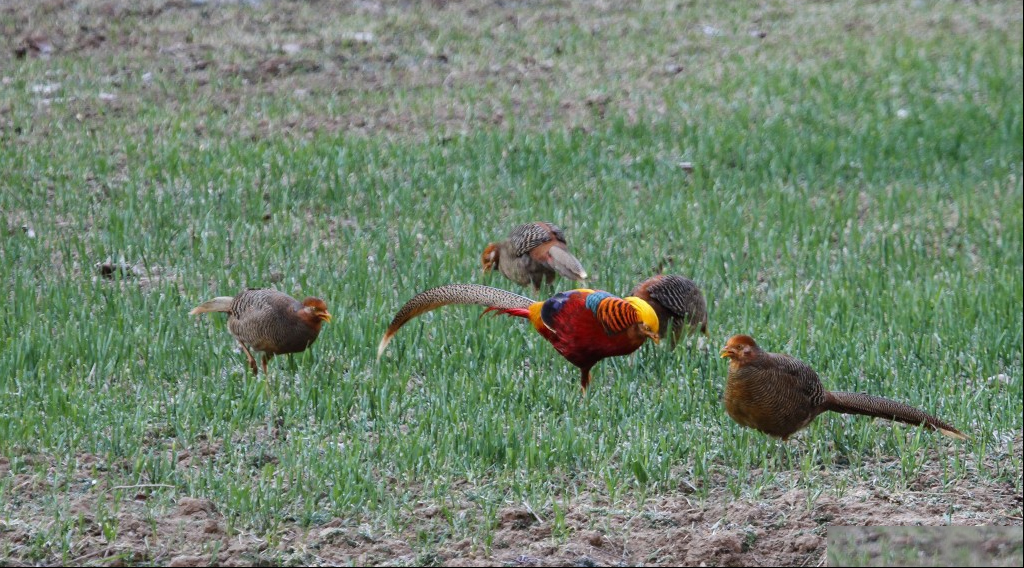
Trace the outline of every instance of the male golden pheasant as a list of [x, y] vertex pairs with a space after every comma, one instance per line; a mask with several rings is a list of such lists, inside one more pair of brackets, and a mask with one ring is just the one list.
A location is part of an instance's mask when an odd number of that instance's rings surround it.
[[734, 335], [721, 351], [721, 356], [730, 360], [724, 400], [727, 413], [738, 423], [784, 440], [805, 427], [818, 415], [829, 410], [841, 413], [871, 416], [925, 427], [957, 439], [968, 439], [965, 435], [949, 424], [920, 410], [899, 402], [867, 394], [826, 391], [814, 370], [802, 361], [787, 355], [764, 352], [749, 335]]
[[553, 283], [556, 273], [568, 279], [582, 282], [588, 277], [579, 260], [568, 251], [563, 231], [551, 223], [535, 222], [520, 225], [514, 228], [508, 240], [489, 244], [482, 254], [483, 272], [495, 268], [509, 279], [523, 286], [531, 283], [535, 292], [539, 290], [542, 282]]
[[301, 303], [287, 294], [269, 289], [248, 289], [233, 297], [218, 297], [203, 303], [190, 311], [190, 315], [212, 312], [228, 312], [228, 329], [241, 345], [254, 374], [258, 374], [257, 363], [250, 350], [262, 353], [262, 366], [265, 374], [269, 359], [275, 355], [302, 352], [315, 341], [320, 332], [322, 323], [332, 321], [323, 299], [308, 296]]
[[638, 284], [630, 294], [646, 301], [655, 311], [660, 321], [661, 334], [663, 338], [671, 332], [672, 337], [671, 346], [675, 346], [684, 332], [700, 332], [706, 336], [708, 319], [706, 301], [699, 287], [690, 279], [676, 275], [656, 275]]
[[634, 297], [620, 298], [606, 292], [587, 289], [578, 289], [559, 293], [544, 302], [537, 301], [506, 291], [486, 286], [469, 284], [454, 284], [431, 289], [416, 295], [401, 308], [392, 321], [383, 337], [378, 349], [378, 360], [392, 338], [404, 324], [419, 315], [445, 305], [458, 304], [473, 304], [485, 306], [488, 310], [529, 319], [535, 328], [566, 359], [581, 370], [581, 387], [585, 393], [590, 380], [592, 367], [603, 358], [630, 354], [639, 348], [648, 337], [658, 342], [658, 317], [644, 300]]

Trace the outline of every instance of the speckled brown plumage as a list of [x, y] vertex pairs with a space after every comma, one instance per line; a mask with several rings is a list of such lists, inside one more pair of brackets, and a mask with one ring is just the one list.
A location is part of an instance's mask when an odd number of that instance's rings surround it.
[[885, 398], [865, 394], [826, 391], [814, 370], [801, 361], [788, 355], [764, 352], [750, 336], [738, 335], [730, 338], [721, 352], [722, 358], [731, 358], [725, 393], [725, 406], [728, 414], [738, 423], [784, 440], [805, 427], [822, 412], [828, 411], [877, 417], [933, 429], [953, 438], [966, 439], [965, 435], [949, 424], [916, 408]]
[[268, 360], [275, 355], [302, 352], [317, 339], [323, 322], [331, 322], [331, 317], [322, 299], [308, 296], [301, 302], [284, 293], [268, 289], [248, 289], [233, 297], [218, 297], [203, 303], [192, 310], [189, 314], [199, 314], [209, 312], [228, 312], [228, 330], [241, 344], [253, 372], [258, 373], [257, 363], [250, 350], [262, 353], [262, 368], [266, 374]]
[[708, 321], [706, 301], [699, 287], [690, 279], [676, 275], [657, 275], [642, 282], [634, 288], [630, 295], [642, 298], [650, 304], [657, 314], [660, 321], [661, 337], [665, 338], [671, 331], [671, 345], [675, 347], [684, 332], [707, 334], [707, 325]]
[[484, 270], [496, 269], [512, 281], [524, 286], [530, 285], [538, 292], [542, 283], [552, 284], [557, 273], [570, 280], [583, 281], [588, 277], [580, 262], [568, 250], [564, 234], [560, 228], [550, 223], [536, 222], [519, 225], [512, 230], [509, 239], [496, 243], [490, 243], [481, 256]]

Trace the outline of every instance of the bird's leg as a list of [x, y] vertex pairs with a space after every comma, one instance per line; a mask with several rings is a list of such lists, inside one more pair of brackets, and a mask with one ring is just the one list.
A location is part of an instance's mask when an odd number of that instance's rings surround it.
[[788, 437], [777, 440], [774, 455], [775, 459], [781, 468], [789, 469], [793, 469], [793, 452], [800, 449], [801, 443], [800, 439], [793, 439], [792, 441]]
[[264, 375], [264, 379], [266, 387], [270, 393], [271, 386], [270, 377], [267, 371], [268, 360], [273, 356], [265, 352], [264, 351], [262, 358], [262, 364]]
[[587, 388], [591, 379], [590, 368], [581, 369], [581, 382], [582, 394], [585, 396], [587, 392]]
[[673, 351], [677, 346], [683, 335], [684, 327], [680, 322], [676, 321], [671, 324], [671, 339], [670, 344]]
[[258, 368], [257, 363], [255, 359], [245, 344], [240, 340], [238, 340], [243, 350], [247, 357], [248, 363], [251, 369], [254, 374], [258, 375]]

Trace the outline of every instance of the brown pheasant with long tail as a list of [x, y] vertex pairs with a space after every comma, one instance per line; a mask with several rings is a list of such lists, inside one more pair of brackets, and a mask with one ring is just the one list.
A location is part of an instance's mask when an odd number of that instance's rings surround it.
[[802, 361], [787, 355], [764, 352], [749, 335], [737, 335], [730, 338], [720, 355], [730, 361], [724, 400], [727, 412], [737, 423], [785, 440], [808, 425], [815, 417], [826, 411], [869, 416], [922, 426], [938, 431], [947, 436], [963, 440], [968, 438], [953, 426], [916, 408], [885, 398], [859, 393], [837, 392], [826, 391], [814, 370]]

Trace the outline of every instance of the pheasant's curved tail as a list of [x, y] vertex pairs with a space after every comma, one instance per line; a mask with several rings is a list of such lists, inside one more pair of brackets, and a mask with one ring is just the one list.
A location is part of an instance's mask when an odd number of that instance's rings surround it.
[[548, 261], [549, 266], [559, 274], [567, 279], [584, 282], [588, 276], [580, 261], [568, 251], [559, 247], [551, 247], [548, 251], [550, 258]]
[[229, 312], [234, 298], [232, 297], [216, 297], [197, 306], [189, 312], [189, 315], [195, 315], [210, 312]]
[[529, 298], [507, 291], [487, 286], [471, 284], [452, 284], [435, 288], [419, 293], [407, 302], [394, 317], [379, 344], [377, 358], [379, 359], [393, 337], [402, 326], [417, 316], [446, 305], [459, 304], [480, 305], [499, 312], [522, 317], [529, 317], [527, 309], [535, 302]]
[[921, 425], [955, 439], [966, 440], [967, 436], [951, 425], [923, 411], [905, 404], [881, 397], [858, 393], [836, 392], [828, 392], [826, 400], [826, 409], [841, 413], [863, 415], [891, 420], [913, 425]]

